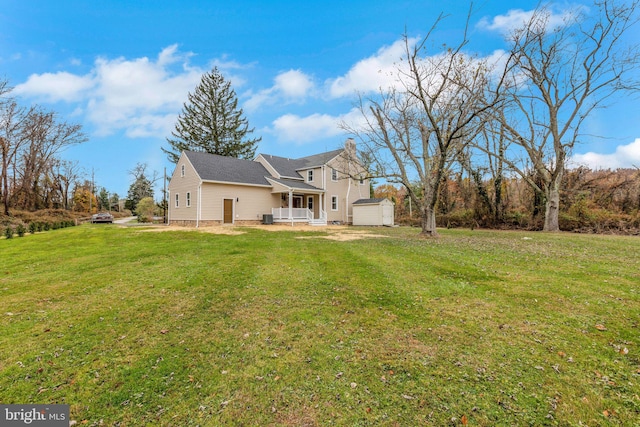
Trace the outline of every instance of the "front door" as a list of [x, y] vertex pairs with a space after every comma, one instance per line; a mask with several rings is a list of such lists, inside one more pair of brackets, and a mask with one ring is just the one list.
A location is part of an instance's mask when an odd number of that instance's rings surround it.
[[224, 199], [224, 204], [223, 223], [226, 224], [232, 224], [233, 222], [233, 199]]
[[314, 216], [314, 218], [318, 216], [317, 215], [314, 202], [314, 196], [310, 195], [312, 196], [307, 196], [307, 208], [313, 212]]

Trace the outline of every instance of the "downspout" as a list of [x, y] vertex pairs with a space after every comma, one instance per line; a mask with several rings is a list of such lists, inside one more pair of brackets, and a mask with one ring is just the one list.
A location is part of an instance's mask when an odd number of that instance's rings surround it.
[[351, 175], [351, 170], [350, 153], [348, 153], [347, 161], [348, 181], [348, 185], [345, 203], [345, 219], [347, 220], [344, 222], [348, 224], [349, 213], [348, 215], [349, 210], [349, 206], [351, 183], [353, 179]]
[[[319, 215], [322, 219], [322, 212], [326, 212], [326, 190], [327, 186], [326, 181], [326, 165], [322, 164], [322, 187], [323, 193], [319, 195], [319, 204], [320, 210]], [[326, 214], [324, 218], [326, 221]]]
[[197, 195], [198, 201], [198, 207], [196, 215], [196, 228], [199, 228], [199, 223], [201, 216], [201, 194], [202, 182], [200, 182], [198, 186], [198, 197]]
[[171, 207], [171, 203], [172, 197], [171, 199], [171, 194], [170, 190], [167, 190], [166, 194], [167, 196], [167, 224], [165, 225], [170, 225], [171, 215], [172, 208]]

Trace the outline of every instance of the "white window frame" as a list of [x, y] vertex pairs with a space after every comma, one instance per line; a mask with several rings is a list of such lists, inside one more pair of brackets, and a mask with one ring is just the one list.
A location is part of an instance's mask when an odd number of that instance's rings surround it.
[[334, 182], [338, 181], [338, 171], [336, 169], [332, 168], [331, 171], [331, 180]]
[[307, 199], [307, 209], [312, 210], [313, 210], [314, 196], [308, 196]]
[[307, 171], [307, 182], [313, 182], [314, 174], [312, 169]]
[[186, 195], [186, 207], [191, 207], [191, 192], [187, 192]]
[[185, 175], [185, 166], [183, 163], [181, 166], [181, 177], [184, 177]]
[[176, 193], [175, 196], [175, 207], [178, 208], [179, 208], [179, 193]]
[[331, 210], [334, 211], [338, 211], [339, 209], [339, 207], [338, 196], [333, 195], [335, 196], [331, 196]]

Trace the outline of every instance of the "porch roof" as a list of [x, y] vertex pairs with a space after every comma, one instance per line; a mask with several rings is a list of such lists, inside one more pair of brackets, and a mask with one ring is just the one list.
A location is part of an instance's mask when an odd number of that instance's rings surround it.
[[306, 193], [323, 194], [325, 190], [318, 188], [306, 183], [294, 180], [273, 178], [274, 177], [265, 177], [273, 186], [273, 193], [279, 193], [293, 191], [300, 191]]

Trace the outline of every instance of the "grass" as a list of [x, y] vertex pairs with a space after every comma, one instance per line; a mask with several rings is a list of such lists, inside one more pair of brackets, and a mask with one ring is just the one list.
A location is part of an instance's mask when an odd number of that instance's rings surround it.
[[339, 242], [319, 238], [326, 232], [270, 232], [247, 228], [242, 235], [219, 235], [182, 231], [155, 233], [103, 225], [87, 225], [0, 241], [0, 403], [69, 403], [72, 419], [83, 425], [291, 425], [405, 426], [424, 425], [640, 425], [640, 239], [631, 237], [458, 230], [442, 230], [438, 240], [420, 238], [415, 229], [375, 229], [388, 237]]

